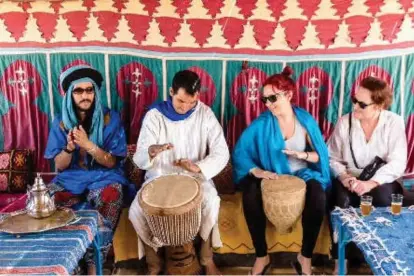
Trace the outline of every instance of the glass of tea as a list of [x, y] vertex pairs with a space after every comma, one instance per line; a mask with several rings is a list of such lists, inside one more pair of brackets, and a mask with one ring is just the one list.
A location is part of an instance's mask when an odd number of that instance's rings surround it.
[[364, 216], [369, 216], [372, 210], [372, 196], [363, 195], [365, 196], [361, 196], [361, 205], [360, 203], [361, 214]]
[[403, 195], [399, 194], [392, 194], [392, 196], [391, 211], [393, 215], [399, 215], [401, 212], [402, 207]]

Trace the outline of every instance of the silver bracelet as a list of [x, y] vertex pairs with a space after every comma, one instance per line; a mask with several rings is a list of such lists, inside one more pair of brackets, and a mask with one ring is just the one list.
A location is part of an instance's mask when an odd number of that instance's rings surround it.
[[88, 153], [93, 156], [96, 152], [98, 148], [98, 147], [95, 143], [94, 145], [91, 149], [87, 150], [87, 154]]

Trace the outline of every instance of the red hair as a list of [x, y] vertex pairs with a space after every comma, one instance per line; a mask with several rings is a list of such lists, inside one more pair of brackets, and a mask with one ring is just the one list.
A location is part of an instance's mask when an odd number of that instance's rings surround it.
[[264, 88], [267, 85], [271, 85], [273, 89], [277, 89], [283, 91], [287, 91], [292, 92], [294, 96], [295, 95], [296, 89], [296, 85], [294, 81], [290, 76], [293, 74], [293, 70], [290, 66], [286, 66], [280, 74], [275, 74], [267, 78], [263, 85]]

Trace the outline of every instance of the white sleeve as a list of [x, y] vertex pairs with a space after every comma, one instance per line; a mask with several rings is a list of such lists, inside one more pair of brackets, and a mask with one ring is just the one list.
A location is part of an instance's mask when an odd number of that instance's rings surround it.
[[152, 145], [157, 144], [157, 137], [159, 136], [160, 128], [160, 124], [155, 115], [154, 112], [149, 111], [145, 117], [143, 121], [140, 133], [138, 138], [137, 145], [137, 149], [133, 157], [133, 161], [139, 168], [143, 170], [147, 170], [151, 168], [154, 162], [154, 159], [151, 159], [148, 152], [148, 148]]
[[389, 140], [383, 145], [387, 145], [388, 149], [388, 153], [384, 161], [388, 162], [379, 169], [371, 179], [379, 183], [379, 184], [390, 183], [394, 181], [402, 176], [406, 168], [407, 162], [407, 142], [405, 132], [405, 126], [403, 118], [399, 116], [390, 124], [389, 129], [389, 133], [388, 137], [383, 137]]
[[209, 153], [204, 159], [196, 163], [199, 167], [205, 179], [208, 180], [212, 178], [222, 171], [227, 164], [230, 156], [228, 147], [226, 141], [224, 137], [223, 130], [221, 126], [213, 113], [214, 112], [209, 112], [208, 117], [207, 139], [208, 149]]
[[346, 131], [346, 127], [345, 125], [346, 121], [344, 117], [343, 117], [338, 120], [334, 131], [328, 141], [328, 148], [330, 156], [330, 166], [333, 173], [336, 178], [342, 173], [346, 172], [347, 168], [346, 167], [346, 163], [343, 157], [344, 146], [344, 142], [345, 138], [350, 135]]

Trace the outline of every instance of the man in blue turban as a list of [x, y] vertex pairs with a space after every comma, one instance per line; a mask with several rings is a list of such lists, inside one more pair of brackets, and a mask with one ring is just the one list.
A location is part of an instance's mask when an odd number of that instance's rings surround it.
[[[98, 71], [88, 66], [81, 65], [72, 67], [61, 73], [60, 84], [65, 93], [62, 104], [62, 114], [56, 116], [51, 129], [45, 154], [45, 158], [54, 160], [58, 173], [52, 182], [51, 189], [54, 193], [56, 203], [71, 206], [85, 200], [101, 214], [107, 226], [114, 230], [120, 214], [123, 199], [122, 186], [128, 183], [124, 175], [122, 166], [123, 160], [127, 153], [126, 136], [118, 113], [102, 106], [100, 99], [100, 90], [103, 79]], [[96, 272], [92, 257], [87, 254], [86, 260], [88, 264], [88, 274]]]

